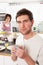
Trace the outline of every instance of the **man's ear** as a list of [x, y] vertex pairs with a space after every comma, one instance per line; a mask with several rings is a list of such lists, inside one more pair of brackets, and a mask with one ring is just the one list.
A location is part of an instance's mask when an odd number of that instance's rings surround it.
[[34, 22], [34, 20], [32, 20], [32, 22], [31, 26], [33, 26]]

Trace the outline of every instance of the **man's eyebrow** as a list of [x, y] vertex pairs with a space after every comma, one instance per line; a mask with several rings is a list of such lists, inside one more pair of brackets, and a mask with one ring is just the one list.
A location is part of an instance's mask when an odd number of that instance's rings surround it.
[[17, 21], [18, 23], [22, 21]]
[[24, 19], [26, 20], [22, 20], [24, 21], [28, 21], [28, 19]]

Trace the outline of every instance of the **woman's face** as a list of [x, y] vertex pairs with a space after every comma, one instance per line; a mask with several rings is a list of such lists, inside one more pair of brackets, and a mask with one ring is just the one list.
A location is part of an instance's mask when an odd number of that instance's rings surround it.
[[10, 17], [8, 15], [5, 21], [7, 22], [10, 22]]

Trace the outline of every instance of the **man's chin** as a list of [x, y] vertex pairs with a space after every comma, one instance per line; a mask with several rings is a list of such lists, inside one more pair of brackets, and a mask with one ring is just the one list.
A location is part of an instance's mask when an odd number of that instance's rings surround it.
[[28, 32], [20, 32], [24, 35], [26, 35], [30, 33], [30, 31], [26, 31]]
[[20, 32], [24, 35], [26, 35], [26, 33], [24, 32]]

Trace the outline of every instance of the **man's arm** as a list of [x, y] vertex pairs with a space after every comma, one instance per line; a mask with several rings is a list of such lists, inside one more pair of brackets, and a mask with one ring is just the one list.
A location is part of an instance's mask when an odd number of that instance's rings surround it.
[[15, 50], [14, 45], [11, 50], [11, 57], [14, 62], [17, 58], [16, 53], [15, 55], [16, 52], [16, 48]]
[[39, 65], [43, 65], [43, 44], [41, 48], [40, 48], [37, 60], [39, 64]]
[[38, 56], [36, 61], [32, 61], [34, 60], [29, 56], [27, 54], [26, 58], [25, 56], [24, 59], [27, 63], [29, 65], [43, 65], [43, 46], [42, 46], [39, 51]]
[[35, 61], [31, 58], [25, 50], [24, 48], [20, 47], [16, 50], [16, 56], [25, 60], [28, 65], [35, 65]]
[[27, 56], [23, 58], [27, 63], [29, 65], [35, 65], [35, 61], [29, 56], [27, 54]]
[[11, 57], [13, 61], [17, 60], [17, 57], [15, 55], [11, 55]]

